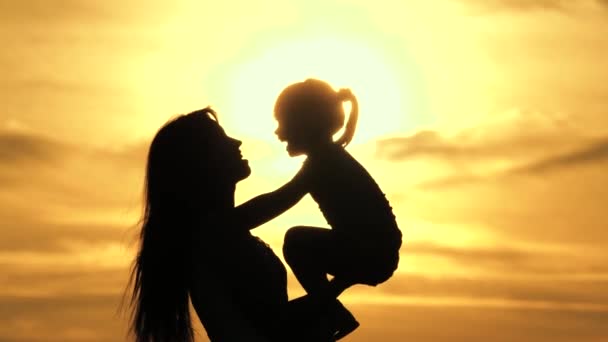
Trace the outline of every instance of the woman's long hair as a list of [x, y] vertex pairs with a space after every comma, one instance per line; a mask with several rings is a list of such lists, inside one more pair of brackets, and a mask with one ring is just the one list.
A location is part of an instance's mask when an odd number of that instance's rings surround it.
[[131, 298], [132, 313], [130, 330], [135, 336], [136, 342], [190, 342], [194, 339], [189, 308], [189, 265], [188, 244], [197, 213], [195, 209], [209, 177], [204, 173], [204, 150], [211, 148], [212, 142], [205, 140], [205, 130], [218, 123], [215, 113], [209, 107], [186, 115], [182, 115], [165, 124], [156, 134], [149, 148], [146, 170], [145, 187], [145, 201], [140, 238], [140, 247], [131, 272], [130, 282], [133, 286]]

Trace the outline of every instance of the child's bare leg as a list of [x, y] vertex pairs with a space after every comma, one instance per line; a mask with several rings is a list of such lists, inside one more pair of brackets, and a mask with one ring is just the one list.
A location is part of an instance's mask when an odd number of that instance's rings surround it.
[[283, 248], [283, 253], [286, 260], [298, 280], [307, 293], [317, 296], [331, 296], [329, 282], [327, 276], [329, 264], [331, 263], [330, 257], [332, 245], [331, 231], [328, 229], [313, 227], [295, 227], [288, 230], [285, 236]]
[[341, 294], [343, 292], [348, 288], [355, 284], [355, 283], [342, 277], [334, 277], [329, 283], [329, 294], [333, 297], [339, 297]]
[[302, 286], [316, 303], [323, 306], [329, 305], [335, 312], [336, 331], [334, 337], [337, 341], [357, 328], [359, 324], [352, 314], [336, 299], [345, 289], [354, 284], [343, 277], [335, 277], [329, 282], [326, 274], [335, 272], [337, 255], [344, 256], [335, 242], [332, 232], [328, 229], [312, 227], [294, 227], [287, 231], [283, 247], [284, 257]]

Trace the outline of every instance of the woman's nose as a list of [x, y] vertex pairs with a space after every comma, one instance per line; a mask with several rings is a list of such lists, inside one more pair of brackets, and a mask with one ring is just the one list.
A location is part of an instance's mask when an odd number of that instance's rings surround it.
[[239, 139], [234, 139], [234, 142], [237, 147], [240, 147], [242, 145], [242, 141], [238, 140]]
[[230, 144], [238, 148], [239, 147], [242, 145], [242, 141], [239, 140], [231, 137], [229, 137], [228, 142], [229, 140]]

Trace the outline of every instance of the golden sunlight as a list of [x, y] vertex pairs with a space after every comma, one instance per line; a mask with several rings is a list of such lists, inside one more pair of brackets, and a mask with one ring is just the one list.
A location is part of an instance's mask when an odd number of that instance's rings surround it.
[[235, 128], [235, 134], [266, 140], [274, 140], [273, 132], [276, 128], [272, 112], [275, 100], [281, 90], [290, 84], [309, 78], [317, 78], [327, 81], [336, 89], [344, 87], [350, 88], [358, 98], [360, 109], [360, 118], [358, 128], [353, 143], [362, 143], [381, 136], [403, 130], [404, 124], [403, 107], [407, 105], [403, 96], [405, 92], [397, 79], [394, 68], [383, 55], [364, 42], [335, 37], [307, 37], [294, 42], [285, 42], [264, 50], [233, 70], [229, 81], [231, 85], [227, 111], [232, 114], [225, 124]]

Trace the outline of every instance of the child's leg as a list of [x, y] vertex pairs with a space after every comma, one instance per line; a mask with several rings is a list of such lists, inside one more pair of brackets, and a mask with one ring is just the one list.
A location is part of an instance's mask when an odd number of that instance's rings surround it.
[[307, 293], [318, 295], [329, 295], [330, 286], [327, 276], [332, 265], [331, 257], [332, 253], [333, 238], [331, 230], [322, 228], [312, 227], [295, 227], [288, 230], [285, 236], [283, 248], [283, 253], [286, 261], [289, 265], [298, 280]]
[[333, 297], [337, 297], [344, 291], [348, 288], [355, 284], [355, 282], [347, 279], [343, 277], [337, 276], [332, 279], [329, 283], [329, 294], [333, 296]]
[[336, 299], [346, 288], [354, 284], [342, 277], [334, 277], [330, 283], [326, 274], [336, 274], [335, 269], [345, 263], [338, 260], [349, 254], [339, 248], [340, 244], [336, 243], [334, 233], [328, 229], [312, 227], [293, 227], [286, 234], [283, 249], [284, 257], [298, 280], [305, 290], [314, 298], [318, 305], [324, 305], [331, 304], [335, 314], [336, 331], [334, 337], [337, 341], [357, 328], [359, 324], [352, 314]]

